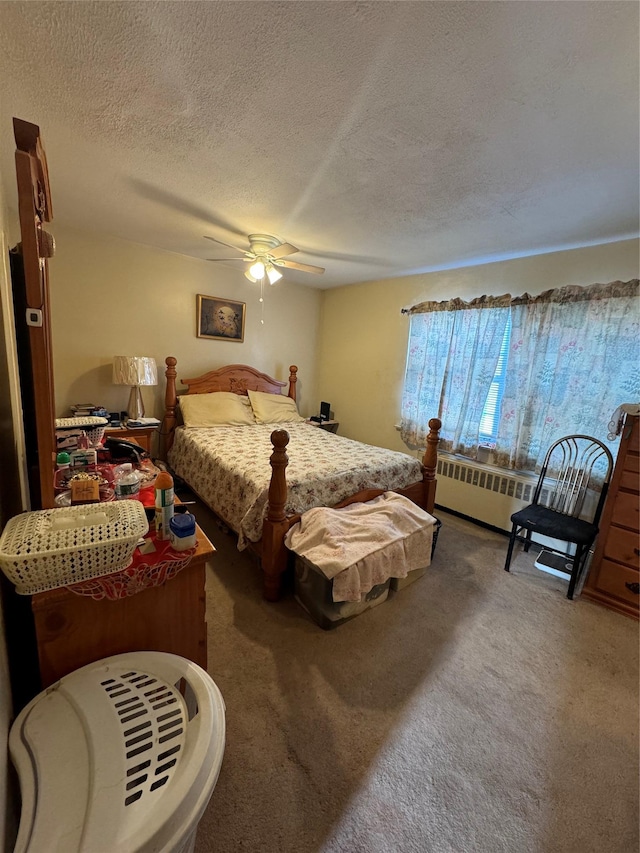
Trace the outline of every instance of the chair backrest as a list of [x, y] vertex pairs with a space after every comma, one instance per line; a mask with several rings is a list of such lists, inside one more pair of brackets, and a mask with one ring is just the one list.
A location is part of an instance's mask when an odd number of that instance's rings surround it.
[[[562, 438], [551, 445], [545, 457], [533, 500], [533, 504], [542, 504], [557, 512], [570, 516], [584, 518], [597, 525], [603, 508], [613, 468], [613, 457], [608, 448], [598, 439], [584, 435], [570, 435]], [[599, 496], [590, 502], [588, 498], [589, 492]]]

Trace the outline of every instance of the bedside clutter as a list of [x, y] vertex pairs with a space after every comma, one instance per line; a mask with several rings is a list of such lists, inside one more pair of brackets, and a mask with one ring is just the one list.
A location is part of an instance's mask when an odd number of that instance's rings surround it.
[[313, 426], [315, 426], [335, 434], [338, 430], [339, 422], [334, 420], [326, 420], [322, 421], [311, 418], [305, 422]]
[[320, 415], [311, 416], [308, 420], [307, 418], [307, 423], [333, 433], [337, 432], [340, 423], [331, 419], [331, 414], [330, 403], [322, 401], [320, 405]]
[[105, 439], [115, 439], [127, 441], [133, 441], [139, 445], [146, 453], [151, 454], [152, 450], [152, 441], [153, 437], [158, 431], [158, 426], [154, 425], [136, 427], [130, 425], [132, 421], [128, 421], [127, 426], [115, 427], [110, 427], [105, 430]]

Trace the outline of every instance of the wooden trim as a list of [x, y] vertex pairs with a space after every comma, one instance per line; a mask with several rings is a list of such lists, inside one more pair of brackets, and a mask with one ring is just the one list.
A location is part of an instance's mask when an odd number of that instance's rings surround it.
[[249, 366], [237, 364], [233, 364], [214, 370], [195, 378], [181, 380], [182, 384], [187, 385], [187, 394], [207, 393], [221, 391], [228, 391], [246, 396], [249, 390], [280, 394], [287, 383], [279, 381]]
[[[53, 471], [56, 448], [55, 433], [55, 412], [49, 288], [48, 258], [54, 253], [41, 224], [51, 219], [51, 201], [46, 158], [38, 126], [13, 118], [16, 147], [15, 157], [21, 239], [21, 253], [23, 262], [27, 307], [42, 311], [42, 326], [29, 326], [32, 380], [34, 392], [40, 495], [39, 503], [42, 508], [54, 507]], [[26, 318], [16, 318], [17, 322], [26, 322]]]

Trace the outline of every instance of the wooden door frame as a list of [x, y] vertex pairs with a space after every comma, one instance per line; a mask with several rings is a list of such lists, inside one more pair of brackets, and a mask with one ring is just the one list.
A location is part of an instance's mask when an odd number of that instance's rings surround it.
[[32, 495], [32, 509], [54, 507], [53, 465], [56, 448], [55, 433], [55, 414], [49, 285], [48, 258], [53, 255], [53, 240], [43, 227], [43, 223], [52, 221], [52, 209], [46, 155], [38, 126], [14, 117], [13, 121], [16, 146], [15, 155], [22, 256], [24, 272], [27, 313], [33, 323], [36, 317], [41, 318], [41, 325], [33, 325], [27, 321], [27, 317], [17, 317], [15, 321], [27, 323], [31, 352], [31, 369], [35, 409], [40, 494], [39, 501], [40, 507], [35, 506]]

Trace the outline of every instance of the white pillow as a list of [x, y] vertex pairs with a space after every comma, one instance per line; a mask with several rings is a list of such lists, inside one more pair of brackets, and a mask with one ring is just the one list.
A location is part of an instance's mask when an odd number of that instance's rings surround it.
[[249, 390], [248, 394], [255, 417], [257, 423], [275, 423], [298, 422], [306, 420], [298, 413], [295, 401], [289, 397], [283, 395]]
[[182, 395], [178, 398], [185, 427], [203, 427], [237, 425], [254, 425], [255, 421], [250, 403], [247, 397], [230, 392], [214, 392], [198, 394]]

